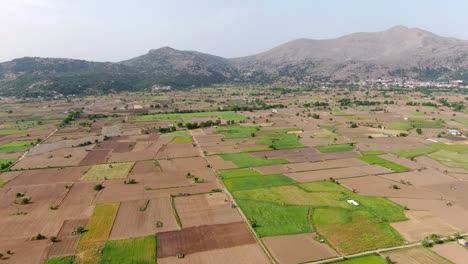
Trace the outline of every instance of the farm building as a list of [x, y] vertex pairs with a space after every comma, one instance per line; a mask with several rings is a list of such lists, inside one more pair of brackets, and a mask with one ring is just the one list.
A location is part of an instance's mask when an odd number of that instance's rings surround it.
[[462, 136], [462, 133], [460, 131], [453, 129], [449, 129], [448, 131], [450, 135], [457, 136]]
[[360, 204], [354, 200], [347, 200], [348, 203], [352, 205], [357, 206]]

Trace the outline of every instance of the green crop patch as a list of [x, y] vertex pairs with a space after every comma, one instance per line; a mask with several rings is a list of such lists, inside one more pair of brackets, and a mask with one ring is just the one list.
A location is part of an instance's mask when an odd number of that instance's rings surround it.
[[70, 264], [74, 263], [74, 256], [70, 256], [66, 257], [60, 257], [50, 258], [46, 260], [44, 264]]
[[296, 234], [312, 232], [307, 220], [308, 208], [303, 206], [284, 206], [273, 203], [240, 199], [235, 199], [248, 219], [253, 220], [255, 224], [252, 224], [255, 230], [260, 237], [279, 235]]
[[406, 131], [412, 129], [413, 127], [409, 121], [402, 121], [400, 122], [394, 122], [386, 125], [385, 127], [386, 129], [397, 130], [402, 130]]
[[420, 148], [409, 150], [393, 152], [393, 154], [397, 155], [401, 157], [407, 158], [411, 158], [424, 155], [431, 153], [435, 151], [433, 148], [429, 147], [422, 147], [424, 148]]
[[0, 145], [0, 153], [10, 153], [23, 152], [28, 150], [32, 147], [34, 146], [35, 142], [27, 141], [14, 141], [16, 142], [12, 142]]
[[223, 180], [226, 187], [231, 191], [235, 191], [242, 190], [251, 189], [282, 185], [293, 184], [297, 182], [288, 177], [281, 174], [275, 174], [273, 175], [260, 175], [244, 177], [229, 178]]
[[118, 179], [122, 179], [127, 177], [132, 168], [134, 164], [132, 161], [127, 163], [102, 164], [92, 166], [82, 177], [83, 180], [93, 180]]
[[388, 262], [383, 258], [377, 255], [367, 255], [369, 256], [358, 257], [345, 260], [342, 261], [332, 262], [334, 264], [388, 264]]
[[262, 174], [255, 170], [250, 168], [244, 168], [242, 169], [237, 169], [221, 170], [217, 172], [218, 176], [224, 179], [238, 178], [241, 177], [262, 176]]
[[192, 136], [176, 136], [171, 142], [171, 144], [183, 144], [192, 143], [193, 141], [193, 140]]
[[222, 154], [220, 155], [224, 160], [231, 161], [239, 167], [242, 168], [260, 166], [278, 164], [283, 164], [288, 163], [288, 161], [284, 159], [268, 159], [259, 157], [255, 157], [245, 153], [236, 153], [234, 154]]
[[246, 120], [246, 117], [233, 111], [216, 111], [212, 112], [207, 112], [185, 113], [158, 114], [153, 114], [134, 116], [129, 120], [134, 121], [158, 121], [162, 120], [179, 121], [189, 121], [195, 118], [206, 117], [216, 119], [220, 119], [228, 121], [233, 121], [238, 122]]
[[444, 150], [440, 150], [427, 155], [430, 157], [440, 162], [449, 167], [452, 167], [468, 169], [468, 153], [460, 153], [453, 151]]
[[251, 137], [256, 135], [256, 134], [259, 130], [259, 128], [255, 126], [219, 126], [213, 131], [216, 133], [223, 134], [226, 138], [230, 139], [231, 138], [246, 138]]
[[444, 121], [440, 119], [436, 120], [418, 119], [412, 119], [411, 118], [410, 123], [413, 128], [422, 128], [420, 129], [427, 128], [443, 128], [444, 126]]
[[79, 244], [86, 244], [91, 243], [102, 242], [107, 240], [109, 236], [113, 226], [114, 220], [117, 214], [119, 207], [119, 203], [107, 203], [105, 204], [99, 204], [95, 206], [93, 213], [86, 227], [87, 232], [86, 232], [80, 237]]
[[320, 152], [324, 153], [337, 152], [347, 151], [351, 151], [354, 149], [353, 145], [349, 144], [336, 144], [332, 145], [327, 145], [316, 147], [318, 148]]
[[367, 156], [358, 157], [358, 159], [367, 163], [373, 165], [375, 164], [392, 170], [396, 172], [403, 172], [411, 170], [409, 168], [404, 166], [387, 160], [377, 156], [378, 155], [365, 155]]
[[156, 263], [156, 238], [153, 234], [151, 236], [112, 241], [107, 241], [104, 248], [101, 263], [111, 264], [130, 263], [146, 264], [147, 263]]
[[263, 134], [258, 136], [258, 138], [256, 143], [260, 145], [267, 145], [272, 149], [276, 150], [277, 149], [283, 149], [298, 148], [305, 147], [298, 140], [296, 135], [292, 134]]
[[0, 136], [10, 135], [15, 134], [20, 134], [25, 132], [25, 130], [13, 129], [1, 129], [0, 132]]

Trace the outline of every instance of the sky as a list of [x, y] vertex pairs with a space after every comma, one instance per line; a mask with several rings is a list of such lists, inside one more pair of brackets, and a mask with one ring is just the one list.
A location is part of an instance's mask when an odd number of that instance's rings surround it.
[[421, 28], [440, 35], [468, 40], [468, 1], [464, 0], [292, 0], [191, 0], [50, 0], [0, 0], [0, 62], [27, 56], [60, 57], [101, 61], [121, 61], [147, 53], [149, 50], [167, 46], [183, 50], [194, 50], [230, 58], [250, 55], [264, 51], [286, 42], [299, 38], [321, 39], [334, 38], [354, 32], [372, 32], [384, 30], [396, 25]]

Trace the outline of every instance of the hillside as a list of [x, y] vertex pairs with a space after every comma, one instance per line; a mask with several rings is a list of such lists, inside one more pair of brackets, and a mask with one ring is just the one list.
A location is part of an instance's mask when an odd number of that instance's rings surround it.
[[352, 81], [383, 78], [396, 78], [428, 80], [463, 79], [468, 80], [468, 41], [442, 37], [420, 29], [397, 26], [381, 32], [356, 33], [333, 39], [322, 40], [298, 39], [284, 44], [262, 53], [245, 57], [229, 59], [194, 51], [182, 51], [167, 47], [149, 51], [147, 54], [118, 63], [100, 62], [92, 62], [80, 60], [48, 58], [21, 58], [0, 64], [0, 95], [22, 95], [29, 96], [63, 94], [93, 94], [123, 91], [130, 91], [147, 89], [154, 85], [169, 85], [175, 87], [188, 87], [233, 82], [268, 82], [285, 80], [291, 82], [319, 80], [334, 81]]

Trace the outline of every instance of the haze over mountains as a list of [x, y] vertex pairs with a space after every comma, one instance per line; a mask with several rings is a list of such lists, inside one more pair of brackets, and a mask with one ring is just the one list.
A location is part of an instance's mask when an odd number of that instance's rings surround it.
[[91, 62], [80, 60], [30, 57], [17, 59], [8, 62], [0, 63], [0, 95], [24, 95], [28, 96], [60, 94], [87, 94], [104, 93], [112, 91], [133, 91], [147, 89], [154, 85], [167, 85], [184, 87], [237, 82], [270, 82], [277, 81], [296, 82], [317, 80], [322, 81], [353, 81], [383, 78], [408, 78], [424, 80], [440, 80], [459, 79], [468, 80], [468, 41], [451, 38], [442, 37], [420, 29], [397, 26], [381, 32], [369, 33], [356, 33], [333, 39], [321, 40], [299, 39], [283, 44], [265, 52], [245, 57], [229, 59], [194, 51], [181, 51], [166, 47], [150, 51], [144, 55], [117, 63], [101, 62]]

